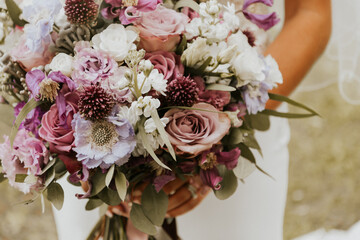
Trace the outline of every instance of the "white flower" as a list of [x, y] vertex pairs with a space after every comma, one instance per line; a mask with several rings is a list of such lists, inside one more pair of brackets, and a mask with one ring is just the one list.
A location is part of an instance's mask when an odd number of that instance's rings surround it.
[[[137, 85], [140, 90], [141, 87], [141, 93], [144, 94], [148, 93], [151, 89], [151, 81], [147, 78], [143, 72], [142, 72], [138, 74], [136, 79], [137, 81]], [[132, 83], [133, 86], [135, 86], [135, 83]]]
[[142, 59], [140, 62], [138, 67], [139, 71], [144, 72], [144, 73], [147, 77], [153, 69], [154, 67], [150, 60], [148, 60]]
[[132, 102], [131, 108], [132, 107], [138, 116], [143, 115], [146, 117], [150, 117], [151, 113], [157, 109], [161, 104], [159, 100], [157, 99], [155, 99], [150, 96], [144, 96], [146, 97], [140, 96], [137, 101]]
[[229, 46], [236, 46], [237, 48], [237, 53], [240, 53], [246, 50], [247, 49], [251, 48], [250, 43], [249, 45], [248, 38], [240, 31], [239, 31], [235, 34], [231, 34], [228, 38], [227, 42]]
[[204, 30], [207, 26], [204, 26], [203, 22], [202, 22], [201, 18], [193, 18], [191, 22], [186, 25], [185, 30], [186, 37], [187, 39], [191, 39], [195, 37], [200, 35], [200, 26], [203, 32]]
[[54, 57], [49, 65], [50, 70], [55, 71], [59, 71], [66, 76], [70, 77], [73, 70], [73, 67], [74, 57], [71, 56], [64, 53], [59, 53]]
[[223, 17], [224, 23], [229, 27], [230, 31], [234, 31], [240, 27], [240, 20], [238, 16], [236, 14], [235, 4], [227, 2], [227, 6], [224, 6], [225, 12], [224, 10]]
[[136, 50], [136, 46], [134, 43], [139, 37], [137, 32], [135, 32], [134, 28], [129, 27], [127, 28], [120, 24], [110, 24], [104, 31], [100, 33], [95, 35], [92, 39], [93, 44], [95, 49], [101, 50], [106, 52], [116, 60], [120, 62], [124, 60], [130, 50]]
[[252, 48], [248, 48], [250, 49], [247, 49], [235, 58], [232, 63], [233, 68], [238, 79], [238, 82], [237, 87], [240, 87], [245, 85], [253, 81], [264, 81], [266, 76], [264, 72], [265, 68], [265, 64], [263, 59], [259, 56], [256, 50]]
[[266, 81], [273, 85], [274, 87], [278, 84], [282, 84], [283, 82], [283, 78], [278, 66], [278, 65], [274, 58], [269, 55], [265, 58], [265, 60], [266, 64], [268, 69], [267, 69], [268, 71], [266, 79]]
[[157, 91], [161, 93], [161, 94], [165, 96], [166, 95], [165, 93], [167, 86], [167, 81], [168, 80], [164, 79], [164, 75], [160, 73], [159, 72], [157, 69], [153, 69], [150, 74], [148, 78], [148, 79], [151, 83], [152, 88]]
[[218, 55], [218, 62], [221, 64], [225, 64], [231, 62], [233, 58], [237, 55], [237, 46], [233, 45], [221, 50]]
[[[157, 128], [153, 119], [151, 118], [150, 118], [146, 120], [144, 124], [145, 132], [148, 133], [153, 133], [153, 135], [156, 129], [157, 131]], [[165, 117], [160, 119], [162, 123], [162, 124], [165, 128], [168, 122], [169, 122], [169, 118], [168, 118]], [[157, 134], [156, 132], [155, 134]]]
[[128, 120], [128, 121], [134, 128], [140, 118], [138, 114], [136, 112], [136, 108], [132, 106], [130, 108], [126, 106], [123, 106], [119, 108], [119, 111], [117, 115], [119, 118], [120, 119], [124, 119]]
[[207, 42], [205, 38], [197, 38], [193, 43], [189, 44], [188, 48], [184, 51], [182, 57], [181, 55], [181, 60], [184, 65], [191, 67], [195, 66], [205, 60], [205, 56], [210, 52], [207, 51], [208, 45], [207, 47]]

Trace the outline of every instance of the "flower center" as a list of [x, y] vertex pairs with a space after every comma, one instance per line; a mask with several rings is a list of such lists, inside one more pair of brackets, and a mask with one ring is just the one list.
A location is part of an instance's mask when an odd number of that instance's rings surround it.
[[115, 125], [109, 122], [105, 121], [98, 121], [93, 124], [93, 126], [91, 132], [91, 138], [92, 146], [98, 148], [102, 150], [111, 149], [112, 147], [116, 142], [118, 135], [117, 137], [116, 129]]
[[207, 154], [206, 158], [206, 162], [205, 162], [201, 164], [201, 163], [199, 164], [202, 169], [205, 170], [214, 168], [218, 163], [217, 162], [217, 155], [216, 157], [215, 153], [211, 152], [208, 154]]
[[52, 102], [56, 99], [57, 95], [58, 95], [59, 85], [58, 83], [48, 78], [45, 78], [40, 84], [40, 90], [39, 92], [42, 100], [48, 99], [49, 100]]

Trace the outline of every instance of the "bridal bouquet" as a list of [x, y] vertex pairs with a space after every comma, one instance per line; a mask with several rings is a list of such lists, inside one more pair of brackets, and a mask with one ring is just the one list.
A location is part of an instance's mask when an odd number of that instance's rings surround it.
[[[254, 136], [255, 129], [264, 131], [269, 128], [269, 115], [288, 117], [304, 117], [316, 115], [314, 111], [289, 99], [267, 92], [284, 81], [274, 58], [260, 54], [266, 44], [265, 31], [278, 22], [276, 14], [261, 15], [252, 13], [249, 7], [258, 2], [271, 6], [272, 0], [246, 0], [241, 10], [231, 4], [223, 5], [214, 0], [198, 4], [191, 0], [170, 1], [152, 0], [66, 0], [63, 4], [58, 0], [45, 0], [27, 1], [18, 6], [13, 0], [6, 0], [7, 9], [1, 9], [0, 40], [4, 42], [0, 61], [1, 101], [13, 105], [16, 118], [11, 133], [0, 146], [0, 181], [8, 180], [10, 185], [32, 196], [31, 201], [38, 197], [46, 196], [59, 210], [62, 206], [64, 193], [57, 180], [67, 174], [70, 182], [79, 186], [81, 182], [86, 193], [77, 195], [79, 199], [88, 199], [87, 210], [102, 206], [115, 206], [104, 218], [104, 224], [99, 224], [92, 234], [93, 238], [99, 235], [123, 240], [126, 222], [130, 222], [137, 229], [153, 237], [166, 217], [175, 217], [180, 211], [168, 208], [172, 182], [188, 183], [188, 190], [195, 199], [200, 189], [190, 183], [197, 181], [211, 189], [219, 199], [227, 199], [236, 189], [238, 183], [258, 167], [251, 149], [261, 150]], [[281, 113], [264, 108], [269, 99], [284, 101], [307, 110], [306, 114]], [[120, 217], [128, 211], [130, 219]]]

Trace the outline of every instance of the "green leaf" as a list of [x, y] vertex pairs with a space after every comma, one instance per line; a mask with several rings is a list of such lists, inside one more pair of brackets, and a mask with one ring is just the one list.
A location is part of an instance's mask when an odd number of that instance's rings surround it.
[[152, 184], [148, 184], [148, 185], [145, 189], [142, 194], [141, 201], [142, 208], [145, 215], [154, 225], [161, 226], [165, 218], [165, 215], [167, 211], [168, 205], [168, 198], [164, 191], [157, 192]]
[[245, 144], [241, 143], [237, 145], [236, 146], [237, 148], [238, 146], [241, 151], [241, 156], [245, 157], [247, 159], [251, 162], [255, 164], [256, 164], [256, 160], [253, 154], [249, 148]]
[[102, 173], [101, 169], [95, 172], [95, 173], [91, 178], [91, 195], [89, 196], [94, 196], [98, 194], [100, 192], [106, 187], [105, 182], [105, 180], [106, 174]]
[[151, 223], [151, 222], [145, 215], [141, 206], [141, 205], [133, 203], [130, 214], [130, 218], [134, 226], [135, 227], [139, 230], [150, 235], [155, 235], [157, 232], [155, 225]]
[[23, 183], [25, 180], [25, 178], [29, 175], [25, 174], [16, 174], [15, 178], [15, 182], [19, 183]]
[[60, 210], [62, 208], [64, 200], [64, 192], [60, 184], [53, 182], [54, 183], [50, 184], [47, 190], [47, 198], [54, 206], [57, 210]]
[[41, 173], [39, 174], [41, 175], [45, 173], [55, 164], [56, 160], [55, 159], [49, 162], [48, 163], [45, 167], [46, 168], [42, 169]]
[[0, 173], [0, 183], [1, 183], [7, 179], [8, 178], [6, 178], [4, 173]]
[[18, 6], [14, 1], [15, 0], [5, 0], [6, 6], [8, 10], [10, 16], [13, 22], [17, 25], [21, 27], [23, 27], [27, 22], [23, 20], [20, 19], [20, 16], [22, 12], [20, 8]]
[[229, 92], [236, 91], [236, 88], [235, 88], [231, 86], [220, 84], [212, 84], [208, 86], [207, 85], [206, 90], [211, 90], [224, 91]]
[[291, 113], [278, 112], [274, 110], [266, 109], [261, 112], [259, 112], [259, 114], [263, 114], [271, 116], [286, 118], [306, 118], [310, 117], [317, 116], [317, 114], [313, 114], [311, 113], [307, 114]]
[[22, 109], [16, 119], [12, 127], [9, 139], [10, 139], [11, 147], [11, 148], [13, 147], [13, 143], [18, 131], [19, 127], [22, 122], [27, 116], [29, 112], [38, 106], [42, 104], [42, 102], [40, 101], [35, 101], [35, 99], [33, 98], [29, 100]]
[[254, 115], [246, 115], [245, 118], [248, 124], [249, 123], [252, 127], [252, 128], [260, 131], [265, 131], [269, 129], [270, 125], [270, 120], [268, 115], [262, 114], [258, 114]]
[[285, 102], [289, 104], [303, 109], [308, 111], [309, 112], [313, 114], [310, 116], [315, 116], [315, 115], [319, 116], [319, 114], [315, 111], [312, 109], [308, 107], [303, 104], [297, 102], [285, 96], [280, 95], [272, 93], [269, 93], [269, 98], [272, 100], [276, 101]]
[[244, 136], [244, 144], [249, 147], [261, 151], [261, 149], [254, 135], [255, 134], [249, 134]]
[[55, 168], [53, 167], [49, 169], [46, 174], [44, 185], [45, 188], [49, 186], [52, 182], [54, 179], [56, 174], [55, 172]]
[[177, 2], [174, 7], [175, 10], [180, 9], [178, 8], [188, 7], [192, 9], [197, 12], [199, 12], [199, 5], [193, 0], [181, 0]]
[[186, 48], [187, 44], [187, 39], [185, 35], [183, 33], [182, 38], [182, 39], [176, 50], [176, 54], [180, 56], [181, 56]]
[[240, 179], [244, 179], [247, 177], [256, 170], [256, 165], [245, 158], [241, 156], [240, 156], [238, 160], [238, 164], [237, 165], [233, 170], [234, 173], [236, 177]]
[[156, 162], [161, 166], [166, 169], [170, 170], [170, 171], [172, 170], [163, 163], [161, 161], [155, 153], [150, 145], [149, 141], [148, 143], [148, 138], [147, 138], [143, 123], [141, 123], [138, 128], [140, 136], [143, 142], [144, 147], [146, 150], [154, 160]]
[[228, 143], [230, 145], [235, 145], [240, 143], [244, 141], [244, 137], [242, 132], [240, 128], [231, 128], [229, 135], [228, 134], [225, 138], [227, 144]]
[[119, 195], [120, 199], [122, 199], [124, 202], [127, 192], [127, 180], [124, 174], [119, 170], [117, 170], [115, 174], [115, 183], [118, 195]]
[[218, 168], [220, 176], [224, 179], [222, 180], [221, 184], [220, 182], [221, 186], [220, 190], [218, 190], [214, 191], [216, 197], [221, 200], [224, 200], [228, 198], [233, 195], [233, 194], [236, 190], [238, 185], [238, 180], [232, 170], [228, 170], [224, 165], [219, 165]]
[[152, 119], [153, 119], [158, 131], [160, 135], [160, 136], [164, 142], [167, 147], [170, 154], [176, 162], [176, 155], [172, 145], [169, 140], [167, 132], [166, 132], [164, 127], [161, 121], [157, 111], [153, 111], [151, 114]]
[[85, 209], [89, 211], [94, 209], [102, 205], [103, 203], [103, 201], [99, 199], [89, 199], [89, 200], [86, 205], [85, 208]]
[[[208, 57], [205, 61], [196, 71], [196, 72], [201, 73], [203, 73], [205, 70], [209, 65], [212, 59], [211, 55], [210, 57]], [[198, 74], [201, 75], [203, 74]]]
[[106, 175], [105, 182], [105, 184], [108, 188], [114, 175], [115, 167], [115, 165], [113, 164], [108, 171]]
[[102, 201], [111, 206], [115, 206], [120, 204], [122, 201], [119, 196], [117, 192], [109, 188], [104, 188], [101, 192], [96, 195], [102, 200]]

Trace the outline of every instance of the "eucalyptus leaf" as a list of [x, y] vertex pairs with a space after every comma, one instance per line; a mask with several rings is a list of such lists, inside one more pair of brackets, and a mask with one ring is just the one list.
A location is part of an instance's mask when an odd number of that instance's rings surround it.
[[48, 162], [46, 166], [42, 170], [40, 174], [41, 175], [47, 172], [56, 162], [55, 158], [54, 160]]
[[15, 177], [15, 182], [20, 183], [24, 183], [25, 180], [28, 175], [26, 174], [16, 174]]
[[55, 178], [56, 172], [55, 174], [55, 169], [56, 168], [52, 167], [46, 172], [46, 175], [44, 185], [45, 188], [49, 186]]
[[237, 188], [238, 184], [238, 180], [233, 171], [232, 170], [228, 170], [224, 165], [219, 165], [218, 167], [219, 173], [220, 175], [223, 179], [220, 184], [221, 184], [221, 188], [219, 190], [215, 190], [214, 192], [216, 197], [221, 200], [224, 200], [228, 198], [233, 195]]
[[154, 225], [161, 226], [165, 218], [165, 215], [167, 211], [169, 201], [167, 196], [164, 192], [164, 191], [157, 192], [152, 184], [148, 184], [148, 185], [145, 189], [142, 194], [141, 201], [142, 208], [145, 215]]
[[6, 6], [9, 13], [10, 17], [15, 24], [21, 27], [23, 27], [27, 22], [21, 19], [20, 20], [20, 16], [22, 12], [21, 10], [15, 2], [14, 0], [5, 0]]
[[306, 118], [310, 117], [317, 116], [317, 114], [313, 114], [311, 113], [307, 114], [295, 113], [287, 113], [275, 111], [275, 110], [266, 109], [261, 112], [258, 114], [263, 114], [265, 115], [279, 117], [292, 119], [295, 118]]
[[119, 170], [117, 170], [115, 174], [115, 184], [117, 191], [118, 194], [121, 200], [125, 200], [125, 199], [127, 192], [127, 180], [124, 174]]
[[10, 139], [11, 147], [11, 148], [13, 147], [13, 143], [19, 129], [19, 127], [23, 120], [27, 117], [28, 113], [34, 109], [38, 106], [42, 104], [42, 102], [40, 101], [35, 101], [34, 97], [27, 102], [18, 115], [12, 127], [9, 139]]
[[36, 183], [38, 180], [39, 179], [35, 176], [33, 175], [29, 175], [24, 179], [24, 183], [28, 184], [32, 184], [31, 185]]
[[111, 206], [115, 206], [120, 204], [122, 201], [119, 196], [117, 192], [109, 188], [104, 188], [101, 192], [96, 195], [102, 200], [102, 201]]
[[244, 137], [244, 144], [249, 147], [261, 151], [260, 145], [258, 143], [254, 135], [255, 134], [249, 134], [245, 136]]
[[143, 145], [147, 152], [148, 152], [155, 162], [156, 162], [162, 167], [166, 169], [170, 170], [172, 170], [168, 167], [163, 163], [161, 161], [155, 153], [150, 144], [148, 141], [144, 127], [143, 123], [142, 125], [141, 123], [139, 126], [139, 133], [142, 140]]
[[135, 227], [139, 230], [150, 235], [155, 235], [157, 232], [155, 225], [151, 223], [151, 222], [145, 215], [141, 206], [141, 205], [133, 203], [130, 214], [130, 218], [134, 226]]
[[245, 144], [241, 143], [237, 145], [236, 145], [241, 151], [241, 156], [245, 157], [247, 159], [253, 163], [256, 164], [256, 160], [252, 152]]
[[64, 192], [59, 183], [53, 182], [52, 185], [51, 183], [47, 189], [47, 198], [54, 206], [57, 210], [60, 210], [62, 208], [64, 200]]
[[229, 92], [236, 91], [236, 88], [235, 88], [231, 86], [220, 84], [212, 84], [208, 86], [207, 85], [206, 90], [213, 90], [222, 91]]
[[202, 75], [202, 74], [209, 65], [211, 62], [212, 58], [211, 56], [207, 58], [204, 62], [196, 71], [196, 72], [200, 74], [197, 75]]
[[244, 141], [244, 137], [242, 132], [241, 129], [237, 128], [231, 128], [229, 135], [226, 136], [226, 143], [228, 143], [230, 145], [235, 145], [240, 143]]
[[240, 179], [244, 179], [250, 175], [257, 169], [255, 164], [251, 162], [247, 159], [241, 156], [240, 156], [238, 160], [238, 164], [237, 165], [233, 170], [234, 173], [236, 177]]
[[151, 116], [154, 122], [159, 133], [161, 138], [165, 144], [168, 149], [168, 150], [170, 154], [173, 158], [175, 161], [176, 159], [176, 155], [172, 145], [170, 142], [167, 132], [166, 132], [164, 127], [159, 116], [157, 111], [153, 111], [151, 114]]
[[253, 127], [251, 128], [261, 131], [267, 131], [270, 127], [270, 120], [268, 115], [264, 114], [258, 114], [254, 115], [246, 115], [245, 118], [248, 123]]
[[89, 199], [89, 200], [86, 204], [85, 209], [89, 211], [94, 209], [102, 205], [103, 203], [103, 201], [99, 199]]
[[297, 102], [285, 96], [280, 95], [272, 93], [269, 93], [269, 98], [272, 100], [276, 101], [285, 102], [296, 107], [302, 108], [303, 109], [313, 114], [310, 116], [319, 116], [319, 114], [315, 111], [312, 109], [308, 107], [303, 104]]
[[177, 2], [174, 7], [175, 10], [185, 7], [188, 7], [192, 9], [197, 12], [199, 12], [199, 5], [195, 2], [197, 1], [189, 0], [181, 0]]
[[92, 175], [90, 182], [91, 180], [91, 195], [89, 196], [94, 196], [98, 194], [100, 192], [106, 187], [105, 182], [106, 174], [102, 173], [102, 171], [101, 170], [97, 170], [93, 176]]
[[105, 182], [105, 184], [108, 188], [113, 178], [115, 169], [115, 164], [113, 164], [108, 171], [106, 175]]

